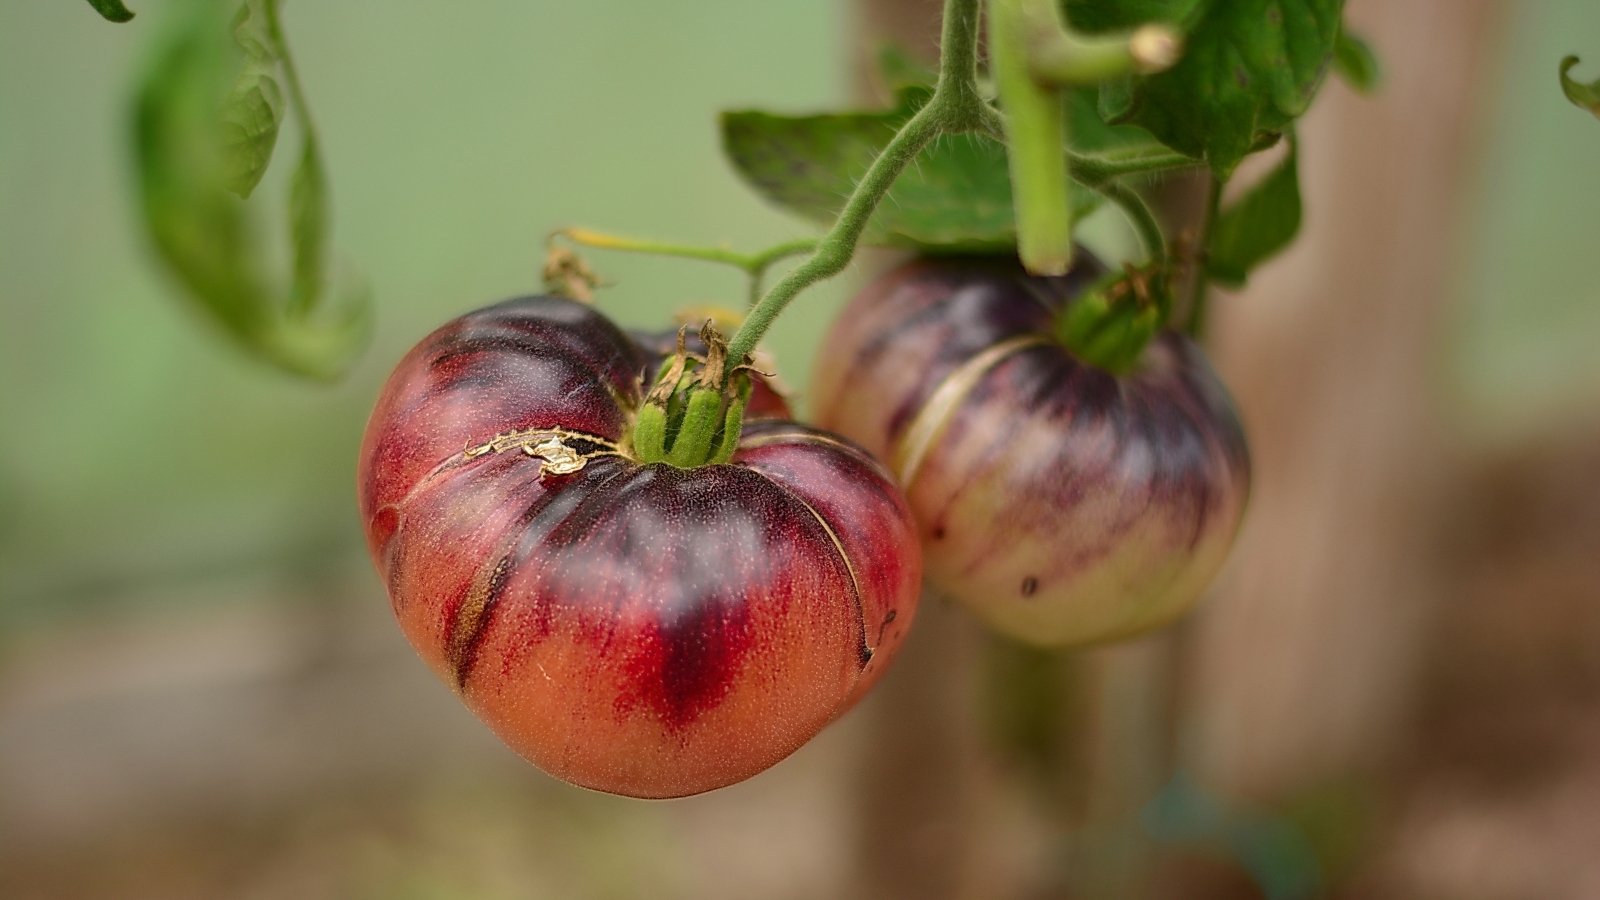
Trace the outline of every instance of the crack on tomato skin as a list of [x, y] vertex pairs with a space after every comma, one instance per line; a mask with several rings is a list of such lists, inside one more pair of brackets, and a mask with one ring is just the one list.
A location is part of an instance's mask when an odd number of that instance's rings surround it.
[[893, 450], [890, 466], [902, 487], [909, 490], [926, 457], [952, 420], [969, 393], [983, 378], [1014, 354], [1050, 343], [1043, 335], [1024, 335], [995, 344], [964, 362], [943, 379], [919, 409]]
[[789, 487], [774, 479], [763, 476], [764, 480], [792, 499], [808, 512], [825, 533], [846, 570], [850, 581], [860, 639], [858, 667], [865, 670], [876, 652], [868, 643], [864, 603], [858, 575], [853, 563], [834, 529], [810, 503]]
[[[530, 457], [540, 460], [540, 475], [569, 475], [580, 471], [592, 460], [605, 455], [628, 459], [619, 445], [598, 436], [557, 427], [524, 429], [499, 435], [484, 443], [469, 447], [445, 461], [431, 473], [423, 481], [442, 471], [487, 455], [518, 449]], [[591, 445], [599, 449], [584, 452], [572, 444]]]

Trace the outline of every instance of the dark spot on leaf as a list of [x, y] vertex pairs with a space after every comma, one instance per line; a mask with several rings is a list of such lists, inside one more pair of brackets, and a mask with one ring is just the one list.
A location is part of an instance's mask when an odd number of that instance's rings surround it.
[[1234, 71], [1234, 75], [1236, 82], [1240, 88], [1248, 88], [1250, 81], [1250, 77], [1248, 71], [1242, 67], [1236, 67]]

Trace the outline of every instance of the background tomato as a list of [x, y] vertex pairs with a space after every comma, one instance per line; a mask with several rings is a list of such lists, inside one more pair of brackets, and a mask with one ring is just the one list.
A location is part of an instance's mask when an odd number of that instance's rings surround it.
[[588, 306], [556, 297], [518, 299], [460, 317], [426, 338], [401, 361], [372, 414], [362, 452], [358, 487], [371, 553], [387, 583], [396, 616], [416, 650], [506, 742], [544, 770], [583, 786], [645, 798], [699, 793], [749, 777], [787, 756], [868, 689], [891, 659], [913, 618], [920, 581], [920, 554], [907, 507], [886, 472], [864, 452], [832, 436], [781, 420], [763, 419], [748, 426], [731, 464], [682, 469], [662, 463], [640, 465], [629, 455], [629, 430], [651, 354]]
[[949, 259], [916, 261], [890, 272], [856, 296], [835, 322], [814, 371], [814, 398], [819, 423], [848, 435], [891, 464], [918, 518], [932, 581], [1006, 634], [1039, 644], [1064, 645], [1112, 639], [1159, 626], [1187, 610], [1215, 574], [1233, 541], [1248, 493], [1249, 469], [1245, 440], [1227, 395], [1193, 342], [1170, 331], [1154, 339], [1133, 371], [1121, 378], [1078, 361], [1052, 334], [1063, 305], [1104, 270], [1085, 259], [1067, 277], [1029, 277], [1012, 262]]

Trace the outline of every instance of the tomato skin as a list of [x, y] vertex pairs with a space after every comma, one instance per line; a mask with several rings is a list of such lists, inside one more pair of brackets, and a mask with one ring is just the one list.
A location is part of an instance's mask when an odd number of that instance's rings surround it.
[[[632, 460], [625, 437], [641, 398], [640, 374], [657, 362], [648, 351], [589, 307], [556, 297], [518, 299], [463, 316], [423, 340], [395, 369], [368, 424], [358, 479], [369, 546], [404, 632], [425, 661], [509, 745], [545, 771], [585, 787], [637, 797], [681, 797], [734, 783], [776, 764], [857, 700], [888, 666], [914, 617], [922, 567], [910, 511], [885, 470], [857, 447], [824, 432], [773, 418], [750, 422], [731, 463], [687, 469]], [[583, 458], [578, 469], [559, 471], [529, 449], [557, 431], [561, 445]]]
[[1248, 494], [1250, 466], [1245, 437], [1226, 391], [1193, 341], [1173, 332], [1156, 336], [1133, 371], [1119, 377], [1076, 360], [1051, 334], [1057, 312], [1103, 272], [1091, 259], [1063, 278], [1034, 278], [1012, 264], [983, 260], [916, 260], [888, 273], [858, 294], [835, 321], [815, 370], [811, 393], [818, 423], [847, 435], [887, 462], [900, 481], [919, 524], [931, 586], [957, 598], [1003, 634], [1044, 646], [1082, 645], [1130, 636], [1168, 623], [1191, 607], [1221, 566], [1236, 534]]

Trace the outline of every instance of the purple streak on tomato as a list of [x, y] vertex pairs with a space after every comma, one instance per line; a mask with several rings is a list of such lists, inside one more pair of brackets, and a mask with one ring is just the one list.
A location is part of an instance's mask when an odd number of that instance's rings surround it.
[[402, 629], [424, 660], [513, 748], [550, 773], [590, 788], [643, 797], [683, 796], [733, 783], [777, 763], [860, 697], [893, 656], [916, 609], [921, 556], [908, 508], [888, 474], [860, 450], [831, 435], [784, 421], [752, 422], [731, 464], [684, 469], [633, 460], [626, 439], [640, 400], [640, 377], [657, 356], [585, 306], [557, 298], [529, 298], [474, 312], [442, 327], [406, 356], [388, 383], [368, 426], [358, 481], [368, 540]]
[[905, 490], [922, 532], [931, 583], [968, 605], [1000, 631], [1038, 644], [1069, 645], [1116, 639], [1165, 624], [1189, 608], [1221, 566], [1240, 522], [1250, 480], [1246, 443], [1228, 395], [1193, 342], [1172, 332], [1156, 337], [1132, 372], [1119, 377], [1079, 361], [1053, 338], [1053, 323], [1062, 306], [1104, 271], [1089, 259], [1060, 279], [1028, 276], [1014, 265], [986, 261], [922, 260], [900, 267], [864, 290], [843, 312], [825, 341], [813, 385], [818, 422], [858, 441], [890, 463]]

